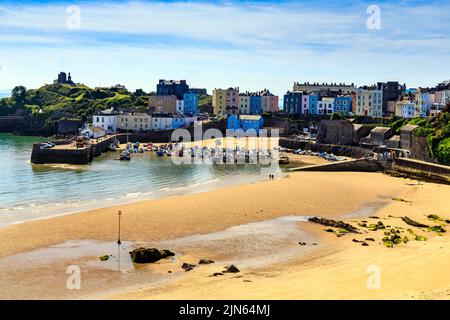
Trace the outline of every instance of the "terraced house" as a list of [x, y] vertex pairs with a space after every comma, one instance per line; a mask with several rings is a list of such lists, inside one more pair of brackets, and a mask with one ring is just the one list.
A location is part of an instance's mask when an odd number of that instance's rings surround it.
[[154, 96], [150, 96], [148, 102], [149, 109], [150, 109], [152, 113], [176, 113], [177, 111], [177, 97], [174, 95], [158, 95]]
[[272, 94], [269, 90], [265, 89], [258, 94], [261, 96], [261, 108], [262, 112], [271, 113], [278, 112], [279, 108], [279, 99], [277, 95]]
[[356, 94], [356, 114], [361, 115], [373, 117], [383, 117], [383, 91], [374, 88], [364, 87], [357, 89]]
[[334, 105], [334, 98], [326, 97], [328, 98], [322, 98], [322, 100], [317, 102], [317, 114], [322, 115], [330, 115], [333, 113]]
[[122, 131], [148, 131], [152, 129], [151, 125], [152, 119], [151, 115], [146, 113], [136, 112], [124, 112], [119, 114], [117, 117], [118, 121], [118, 129]]
[[167, 95], [169, 96], [174, 95], [176, 96], [178, 100], [183, 100], [183, 95], [188, 92], [189, 92], [189, 87], [187, 84], [186, 80], [168, 80], [160, 79], [157, 85], [157, 95], [164, 96], [162, 95]]
[[239, 87], [234, 88], [230, 88], [226, 89], [214, 89], [213, 92], [212, 102], [214, 114], [220, 116], [225, 117], [232, 114], [238, 114], [239, 110]]
[[303, 92], [299, 91], [286, 91], [288, 92], [284, 95], [283, 104], [283, 109], [285, 113], [301, 115], [302, 113]]
[[352, 112], [352, 97], [350, 96], [339, 96], [334, 98], [334, 102], [333, 111], [339, 113], [347, 115], [348, 114]]
[[250, 114], [250, 93], [248, 92], [244, 93], [240, 93], [238, 101], [238, 110], [239, 114]]
[[117, 112], [113, 108], [93, 113], [93, 127], [99, 127], [106, 131], [107, 133], [110, 132], [115, 132], [117, 129], [117, 118], [118, 112]]
[[265, 89], [258, 92], [249, 93], [251, 92], [240, 93], [238, 106], [239, 114], [254, 115], [258, 115], [264, 112], [269, 113], [278, 112], [278, 96], [271, 94], [269, 90]]
[[183, 99], [184, 103], [183, 110], [182, 114], [188, 114], [197, 115], [198, 113], [198, 97], [199, 97], [197, 93], [189, 93], [191, 92], [183, 94]]

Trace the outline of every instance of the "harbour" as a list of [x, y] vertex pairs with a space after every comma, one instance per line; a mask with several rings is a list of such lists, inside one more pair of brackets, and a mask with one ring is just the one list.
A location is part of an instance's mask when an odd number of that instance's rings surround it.
[[[102, 153], [91, 162], [84, 164], [51, 163], [47, 164], [34, 164], [30, 162], [32, 147], [46, 142], [49, 138], [37, 137], [23, 137], [10, 134], [0, 134], [0, 145], [4, 151], [0, 154], [0, 171], [3, 182], [0, 186], [0, 226], [18, 223], [63, 214], [174, 195], [202, 192], [222, 187], [248, 183], [268, 179], [260, 175], [260, 167], [248, 164], [216, 165], [199, 165], [193, 164], [175, 165], [167, 156], [159, 157], [155, 152], [133, 153], [131, 161], [115, 161], [121, 151]], [[103, 145], [107, 150], [109, 140], [104, 140]]]

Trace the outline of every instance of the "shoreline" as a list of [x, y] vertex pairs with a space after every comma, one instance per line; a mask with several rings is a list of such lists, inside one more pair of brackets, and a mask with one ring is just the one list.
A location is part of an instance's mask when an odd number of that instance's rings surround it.
[[[249, 184], [265, 180], [265, 177], [257, 174], [245, 173], [231, 178], [225, 176], [185, 186], [180, 186], [166, 187], [159, 189], [142, 190], [115, 196], [110, 195], [100, 199], [95, 199], [77, 201], [60, 199], [60, 201], [49, 207], [45, 205], [41, 204], [28, 203], [21, 206], [17, 209], [14, 207], [0, 208], [0, 212], [4, 212], [8, 214], [12, 214], [10, 220], [0, 220], [0, 228], [12, 225], [78, 213], [99, 209], [115, 207], [144, 201], [161, 199], [161, 198], [179, 195], [186, 195], [201, 192], [206, 192], [231, 186], [235, 186]], [[86, 165], [48, 164], [30, 164], [36, 167], [42, 169], [48, 168], [58, 170], [87, 170]], [[303, 166], [314, 164], [318, 164], [327, 163], [328, 161], [318, 157], [293, 155], [293, 163]], [[286, 177], [288, 171], [281, 171], [277, 176], [282, 178]], [[14, 214], [23, 216], [18, 221]], [[30, 214], [23, 214], [26, 210]], [[172, 161], [169, 159], [164, 159], [164, 161]], [[138, 161], [144, 161], [147, 159], [141, 159]]]
[[[279, 230], [271, 225], [288, 217], [315, 216], [341, 219], [354, 224], [369, 215], [380, 215], [379, 219], [394, 225], [391, 214], [405, 215], [405, 210], [410, 218], [424, 222], [424, 214], [435, 212], [450, 219], [450, 206], [443, 197], [450, 189], [446, 186], [395, 178], [378, 173], [318, 172], [290, 173], [289, 178], [230, 187], [201, 193], [145, 201], [119, 207], [123, 212], [123, 227], [122, 240], [134, 247], [142, 245], [176, 250], [176, 260], [152, 264], [118, 276], [116, 272], [99, 267], [98, 257], [104, 250], [102, 246], [115, 243], [118, 207], [101, 209], [0, 228], [0, 239], [5, 245], [0, 248], [0, 264], [7, 262], [19, 269], [13, 273], [5, 272], [0, 276], [5, 283], [10, 285], [37, 278], [41, 285], [57, 277], [63, 285], [67, 276], [63, 267], [69, 264], [81, 264], [86, 272], [87, 289], [77, 295], [62, 287], [49, 286], [46, 297], [52, 298], [59, 289], [66, 298], [73, 298], [194, 299], [245, 299], [352, 298], [412, 298], [417, 292], [410, 293], [411, 285], [405, 285], [408, 290], [400, 293], [387, 285], [388, 291], [374, 293], [364, 288], [367, 265], [374, 262], [388, 269], [386, 279], [402, 285], [411, 279], [411, 272], [419, 272], [425, 263], [433, 263], [434, 274], [441, 274], [450, 266], [450, 262], [439, 260], [437, 256], [447, 253], [448, 241], [447, 233], [439, 237], [430, 236], [427, 242], [413, 242], [393, 248], [386, 248], [377, 242], [365, 247], [351, 241], [352, 236], [337, 237], [332, 233], [324, 232], [325, 227], [307, 222], [290, 222]], [[413, 282], [428, 294], [433, 294], [432, 289], [450, 288], [449, 281], [441, 279], [442, 285], [438, 286], [433, 274], [427, 274]], [[60, 247], [66, 252], [56, 260], [39, 264], [39, 259], [27, 264], [20, 260], [38, 254], [42, 250], [55, 250]], [[211, 273], [220, 271], [225, 263], [240, 263], [241, 273], [222, 277], [208, 277]], [[189, 272], [181, 271], [181, 262], [196, 263], [200, 257], [217, 259], [215, 264], [199, 267]], [[277, 260], [267, 265], [259, 263], [270, 252], [287, 253], [290, 258], [293, 252], [293, 258]], [[346, 285], [330, 278], [335, 274], [352, 280]], [[406, 272], [405, 276], [395, 280], [390, 269]], [[292, 228], [287, 237], [282, 237], [284, 228], [297, 225], [299, 234]], [[11, 292], [7, 297], [20, 297], [32, 293]], [[83, 250], [76, 249], [79, 241], [88, 241]], [[245, 234], [251, 231], [260, 233], [247, 239]], [[392, 198], [406, 198], [408, 202], [393, 201]], [[307, 246], [299, 246], [298, 241], [307, 241]], [[28, 291], [43, 290], [33, 285]], [[318, 246], [312, 246], [312, 241], [318, 241]], [[334, 293], [325, 293], [325, 287]], [[272, 230], [271, 236], [264, 230]], [[243, 260], [236, 259], [243, 254]]]

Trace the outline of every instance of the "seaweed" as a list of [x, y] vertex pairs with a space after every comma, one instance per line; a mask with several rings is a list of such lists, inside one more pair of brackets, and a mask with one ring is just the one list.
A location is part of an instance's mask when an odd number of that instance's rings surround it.
[[404, 202], [410, 202], [410, 201], [400, 198], [392, 198], [393, 201]]
[[373, 231], [385, 229], [386, 228], [383, 223], [384, 222], [378, 221], [378, 223], [376, 224], [371, 224], [368, 226], [369, 230]]
[[108, 260], [110, 256], [108, 255], [103, 255], [99, 257], [99, 260], [102, 261], [107, 261]]
[[429, 226], [418, 222], [413, 220], [406, 216], [401, 219], [407, 224], [415, 227], [422, 228], [428, 228]]
[[402, 242], [402, 238], [397, 234], [395, 234], [393, 235], [384, 237], [382, 240], [383, 243], [386, 247], [391, 248], [395, 245], [399, 244]]
[[[337, 228], [339, 229], [341, 233], [359, 233], [357, 228], [349, 224], [342, 221], [337, 221], [329, 219], [321, 218], [317, 217], [313, 217], [308, 219], [309, 222], [317, 223], [326, 226]], [[341, 230], [345, 230], [344, 232]]]

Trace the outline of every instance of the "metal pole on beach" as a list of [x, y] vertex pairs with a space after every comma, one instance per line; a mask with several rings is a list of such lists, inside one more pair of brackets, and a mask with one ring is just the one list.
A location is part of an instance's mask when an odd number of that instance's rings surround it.
[[120, 209], [118, 212], [118, 238], [117, 242], [118, 252], [118, 271], [120, 271], [120, 248], [121, 242], [120, 238], [121, 226], [121, 217], [122, 213]]

